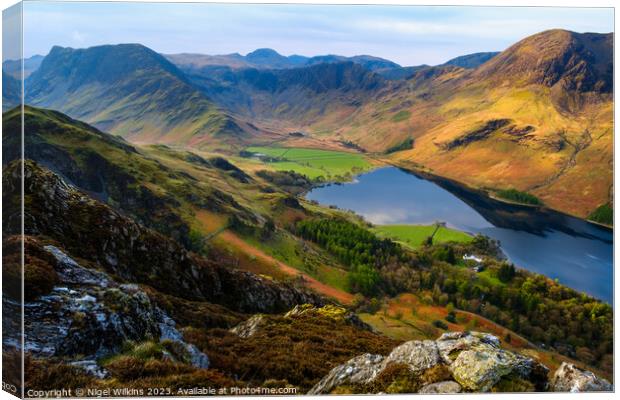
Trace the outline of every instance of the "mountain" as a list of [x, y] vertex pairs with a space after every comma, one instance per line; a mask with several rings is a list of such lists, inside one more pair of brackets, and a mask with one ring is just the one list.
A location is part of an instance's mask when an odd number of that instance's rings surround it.
[[549, 207], [582, 217], [611, 202], [611, 188], [613, 84], [612, 34], [580, 33], [552, 29], [529, 37], [476, 66], [492, 53], [469, 55], [449, 61], [447, 65], [400, 68], [385, 60], [367, 56], [285, 57], [270, 49], [259, 49], [247, 55], [208, 56], [185, 54], [164, 57], [140, 45], [103, 46], [82, 50], [54, 48], [26, 83], [26, 102], [60, 110], [103, 129], [138, 142], [159, 142], [225, 150], [257, 143], [288, 143], [288, 132], [303, 132], [308, 140], [320, 135], [321, 143], [340, 147], [343, 142], [371, 152], [388, 153], [391, 162], [422, 166], [432, 172], [492, 192], [512, 188], [536, 195]]
[[[21, 116], [19, 108], [3, 114], [3, 305], [4, 347], [7, 360], [19, 360], [21, 319], [13, 317], [23, 315], [28, 387], [46, 391], [62, 384], [83, 388], [135, 388], [164, 387], [176, 391], [202, 387], [258, 387], [285, 381], [300, 392], [443, 392], [448, 391], [613, 390], [608, 382], [584, 369], [584, 362], [613, 372], [613, 308], [542, 276], [512, 267], [497, 256], [497, 246], [480, 235], [469, 243], [432, 243], [414, 250], [374, 234], [366, 222], [345, 211], [321, 206], [291, 194], [291, 185], [307, 191], [310, 182], [298, 174], [257, 169], [257, 161], [159, 145], [132, 144], [59, 112], [25, 106], [25, 162], [17, 161], [21, 140]], [[472, 252], [485, 256], [485, 274], [479, 274], [455, 261]], [[417, 78], [431, 80], [463, 69], [447, 67]], [[324, 94], [351, 82], [351, 77], [325, 80], [331, 85]], [[484, 327], [493, 333], [461, 332], [474, 325]], [[521, 303], [526, 296], [536, 297], [537, 308]], [[528, 342], [521, 334], [546, 344], [544, 350]], [[499, 290], [505, 295], [480, 298], [480, 294]], [[519, 333], [505, 327], [517, 318]], [[582, 361], [577, 363], [556, 352], [555, 348]], [[20, 313], [22, 278], [24, 286], [24, 312]], [[360, 376], [341, 373], [350, 369], [361, 371]], [[581, 316], [589, 323], [570, 325]], [[550, 311], [541, 316], [540, 307]]]
[[[501, 188], [513, 188], [534, 194], [550, 207], [583, 217], [611, 200], [613, 147], [612, 100], [612, 34], [581, 34], [559, 30], [551, 30], [526, 38], [474, 69], [435, 67], [418, 71], [408, 82], [408, 89], [390, 93], [388, 97], [395, 107], [386, 111], [382, 110], [381, 101], [368, 103], [355, 113], [356, 126], [340, 126], [339, 131], [342, 136], [370, 150], [379, 151], [395, 146], [413, 136], [413, 149], [396, 153], [392, 157], [399, 162], [420, 164], [434, 173], [492, 191]], [[403, 117], [390, 121], [398, 112]]]
[[256, 69], [252, 68], [236, 70], [226, 67], [206, 67], [189, 75], [189, 79], [209, 97], [221, 107], [242, 115], [248, 119], [258, 117], [259, 119], [290, 118], [302, 122], [310, 119], [317, 120], [329, 110], [344, 109], [351, 109], [388, 87], [388, 82], [379, 75], [354, 62], [349, 61], [337, 63], [322, 63], [311, 66], [276, 70]]
[[454, 58], [441, 65], [449, 65], [456, 66], [469, 69], [478, 67], [494, 57], [501, 52], [478, 52], [480, 53], [475, 53], [461, 56]]
[[253, 51], [244, 56], [237, 53], [226, 55], [180, 54], [173, 54], [164, 56], [180, 68], [186, 71], [194, 71], [202, 67], [211, 66], [229, 67], [233, 69], [247, 68], [266, 69], [277, 69], [296, 68], [315, 65], [325, 63], [337, 63], [350, 61], [354, 63], [359, 64], [372, 71], [384, 69], [397, 68], [401, 66], [391, 61], [381, 58], [368, 55], [361, 55], [350, 57], [335, 55], [328, 55], [309, 57], [298, 55], [284, 56], [272, 49], [266, 48], [262, 48]]
[[21, 96], [22, 86], [19, 80], [8, 74], [3, 70], [2, 75], [2, 98], [3, 112], [7, 110], [15, 107], [21, 104]]
[[262, 49], [258, 49], [252, 52], [248, 53], [245, 57], [246, 62], [250, 65], [259, 68], [279, 69], [284, 68], [288, 68], [299, 65], [299, 64], [304, 62], [303, 58], [296, 57], [291, 60], [287, 57], [281, 55], [273, 49], [264, 48]]
[[498, 82], [507, 78], [511, 81], [518, 84], [531, 83], [551, 87], [557, 84], [561, 85], [565, 90], [581, 92], [611, 93], [613, 86], [613, 56], [611, 50], [613, 46], [613, 34], [586, 33], [582, 34], [561, 30], [550, 30], [531, 36], [517, 43], [506, 50], [476, 71], [473, 78], [482, 78]]
[[[24, 78], [26, 78], [39, 68], [40, 65], [44, 58], [44, 56], [40, 55], [35, 55], [28, 58], [24, 59], [23, 68]], [[5, 60], [2, 65], [3, 71], [17, 79], [21, 76], [21, 70], [22, 66], [20, 60]]]
[[76, 118], [82, 119], [100, 128], [138, 141], [151, 142], [189, 142], [198, 143], [206, 138], [225, 134], [232, 140], [245, 134], [243, 124], [220, 110], [199, 91], [194, 88], [179, 69], [159, 54], [143, 46], [135, 44], [125, 44], [92, 47], [87, 49], [77, 49], [54, 47], [35, 72], [26, 81], [26, 103], [33, 105], [56, 109]]
[[[24, 157], [39, 163], [60, 176], [67, 182], [78, 187], [93, 198], [113, 205], [142, 224], [157, 230], [178, 241], [187, 247], [191, 247], [190, 226], [183, 218], [183, 214], [189, 207], [198, 207], [223, 213], [236, 213], [242, 218], [253, 218], [251, 214], [231, 198], [212, 186], [197, 184], [195, 180], [179, 172], [174, 172], [123, 139], [103, 132], [89, 125], [71, 118], [59, 112], [26, 106], [23, 113], [24, 128], [28, 133], [24, 137]], [[19, 158], [21, 153], [21, 110], [18, 108], [3, 114], [3, 166]], [[214, 169], [207, 160], [203, 166]]]

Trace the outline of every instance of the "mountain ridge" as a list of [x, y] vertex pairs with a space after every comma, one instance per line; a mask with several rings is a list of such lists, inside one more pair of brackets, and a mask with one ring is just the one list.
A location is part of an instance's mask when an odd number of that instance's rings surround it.
[[[212, 136], [225, 131], [233, 137], [246, 134], [241, 123], [222, 111], [189, 83], [188, 79], [179, 69], [156, 52], [137, 44], [99, 46], [78, 50], [56, 46], [26, 82], [26, 102], [33, 105], [54, 108], [106, 130], [140, 141], [174, 136], [177, 141], [189, 140], [195, 135]], [[72, 98], [70, 102], [65, 101], [67, 97]]]

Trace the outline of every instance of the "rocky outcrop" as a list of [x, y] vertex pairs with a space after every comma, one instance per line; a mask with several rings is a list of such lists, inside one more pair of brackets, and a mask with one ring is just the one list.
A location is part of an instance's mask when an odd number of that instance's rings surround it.
[[[25, 195], [27, 205], [24, 217], [26, 234], [44, 235], [62, 243], [70, 253], [92, 262], [125, 281], [146, 284], [164, 293], [191, 300], [204, 301], [219, 304], [240, 312], [282, 312], [298, 304], [309, 303], [323, 305], [323, 299], [312, 292], [260, 277], [256, 275], [208, 260], [187, 251], [175, 241], [139, 224], [99, 202], [90, 198], [64, 182], [61, 178], [28, 159], [24, 164]], [[20, 199], [9, 197], [5, 199], [5, 233], [20, 232]], [[8, 193], [15, 192], [10, 188], [19, 188], [21, 179], [19, 163], [11, 163], [4, 171], [3, 184]]]
[[361, 320], [355, 313], [351, 312], [344, 308], [336, 305], [328, 304], [322, 307], [317, 307], [311, 304], [301, 304], [296, 306], [286, 313], [283, 316], [289, 318], [293, 317], [307, 315], [319, 317], [326, 317], [336, 321], [342, 321], [357, 328], [372, 332], [376, 332], [372, 327]]
[[463, 147], [473, 142], [480, 141], [485, 139], [498, 130], [507, 126], [512, 121], [509, 119], [496, 119], [487, 121], [480, 127], [467, 132], [460, 136], [447, 142], [440, 144], [440, 147], [445, 150], [451, 150], [458, 147]]
[[581, 369], [570, 363], [563, 362], [559, 368], [555, 372], [551, 381], [551, 389], [556, 392], [606, 392], [613, 391], [613, 387], [607, 380], [597, 377], [596, 375], [589, 371]]
[[373, 354], [365, 354], [356, 357], [343, 364], [336, 367], [307, 393], [313, 395], [329, 393], [335, 388], [347, 384], [365, 384], [373, 381], [384, 367], [384, 356]]
[[[311, 304], [297, 305], [282, 316], [285, 318], [294, 318], [304, 316], [315, 318], [326, 318], [337, 322], [341, 322], [359, 329], [369, 331], [374, 333], [374, 329], [369, 325], [365, 323], [356, 315], [342, 307], [329, 304], [322, 307], [317, 307]], [[267, 324], [265, 315], [261, 314], [256, 314], [246, 320], [240, 323], [229, 331], [242, 338], [248, 338], [253, 336], [262, 328]]]
[[400, 387], [423, 393], [457, 393], [461, 391], [478, 392], [487, 392], [504, 380], [514, 380], [527, 382], [526, 387], [541, 391], [546, 389], [548, 368], [532, 359], [500, 348], [499, 339], [492, 335], [476, 332], [454, 332], [445, 334], [435, 341], [430, 340], [406, 342], [396, 347], [386, 358], [379, 355], [366, 354], [355, 358], [335, 368], [310, 390], [309, 394], [331, 393], [335, 388], [354, 386], [358, 390], [374, 393], [386, 390], [389, 392]]
[[[126, 342], [158, 341], [168, 343], [170, 348], [175, 349], [174, 354], [169, 354], [172, 360], [185, 362], [199, 368], [209, 368], [209, 358], [195, 346], [184, 341], [183, 336], [176, 328], [176, 322], [154, 304], [146, 293], [136, 284], [119, 284], [106, 273], [85, 268], [57, 247], [49, 245], [43, 248], [56, 258], [55, 268], [58, 279], [56, 286], [50, 292], [24, 304], [24, 350], [35, 358], [60, 358], [98, 377], [106, 377], [106, 372], [96, 364], [98, 359], [118, 353]], [[4, 303], [16, 308], [20, 305], [5, 298]], [[17, 343], [17, 337], [12, 341], [5, 340], [4, 344]], [[7, 332], [19, 332], [19, 330], [7, 330]]]
[[230, 330], [233, 333], [242, 338], [248, 338], [252, 336], [257, 332], [260, 327], [264, 325], [265, 319], [262, 314], [256, 314], [245, 321], [239, 324]]

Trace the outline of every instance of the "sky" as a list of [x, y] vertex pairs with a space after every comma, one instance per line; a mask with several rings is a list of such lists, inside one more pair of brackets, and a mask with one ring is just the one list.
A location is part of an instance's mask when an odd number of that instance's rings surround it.
[[489, 7], [367, 6], [208, 4], [190, 3], [93, 3], [25, 2], [24, 7], [24, 55], [47, 54], [53, 45], [81, 48], [104, 44], [140, 43], [160, 53], [245, 54], [259, 48], [272, 48], [284, 55], [298, 54], [307, 56], [334, 54], [349, 56], [367, 54], [389, 59], [402, 65], [439, 64], [460, 55], [484, 51], [500, 51], [526, 36], [548, 29], [561, 28], [581, 32], [613, 32], [613, 8]]

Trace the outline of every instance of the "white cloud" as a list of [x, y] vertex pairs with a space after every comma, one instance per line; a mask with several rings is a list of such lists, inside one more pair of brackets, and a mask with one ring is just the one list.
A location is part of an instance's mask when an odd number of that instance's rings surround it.
[[82, 44], [86, 42], [86, 36], [78, 31], [76, 30], [74, 30], [71, 35], [73, 42], [77, 43], [78, 44]]

